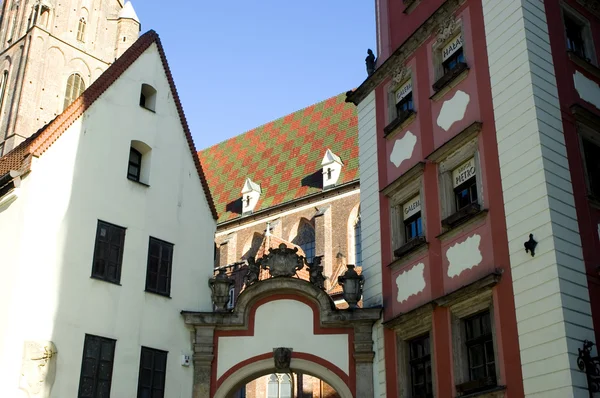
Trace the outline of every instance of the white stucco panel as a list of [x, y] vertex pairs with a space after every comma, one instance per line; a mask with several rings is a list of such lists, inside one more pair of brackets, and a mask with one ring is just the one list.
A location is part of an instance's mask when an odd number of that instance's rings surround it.
[[348, 335], [344, 334], [314, 335], [313, 309], [300, 301], [292, 300], [276, 300], [264, 304], [256, 310], [254, 336], [230, 337], [221, 337], [218, 342], [218, 355], [217, 378], [221, 377], [224, 373], [240, 362], [259, 355], [272, 352], [275, 347], [290, 347], [293, 351], [312, 354], [330, 362], [340, 368], [345, 374], [349, 375], [349, 358]]
[[576, 71], [574, 75], [574, 85], [580, 97], [584, 100], [592, 104], [600, 109], [600, 87], [598, 84], [584, 76], [583, 74], [578, 71]]
[[392, 151], [390, 155], [390, 161], [398, 168], [402, 162], [411, 158], [415, 147], [417, 142], [417, 138], [414, 134], [409, 131], [407, 131], [405, 135], [400, 139], [396, 140]]
[[424, 290], [426, 285], [424, 273], [425, 267], [423, 263], [420, 263], [400, 274], [396, 279], [397, 289], [398, 287], [397, 301], [401, 303], [407, 300], [411, 296], [416, 295]]
[[437, 120], [437, 125], [446, 131], [450, 128], [452, 124], [463, 119], [471, 97], [465, 92], [458, 90], [451, 99], [444, 101]]
[[446, 255], [449, 263], [448, 272], [448, 276], [451, 278], [459, 275], [464, 271], [473, 268], [482, 262], [482, 256], [479, 247], [481, 239], [480, 235], [474, 234], [476, 235], [471, 236], [464, 241], [453, 245], [447, 250]]

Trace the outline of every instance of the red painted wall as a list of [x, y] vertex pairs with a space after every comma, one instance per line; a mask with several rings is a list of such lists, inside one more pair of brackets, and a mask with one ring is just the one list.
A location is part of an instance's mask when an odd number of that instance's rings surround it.
[[[432, 99], [434, 78], [432, 47], [435, 37], [435, 33], [406, 61], [412, 72], [416, 120], [391, 138], [385, 138], [383, 128], [390, 123], [388, 100], [389, 78], [376, 88], [376, 105], [378, 164], [380, 189], [385, 188], [418, 162], [424, 162], [422, 207], [426, 214], [425, 227], [428, 250], [422, 254], [390, 267], [394, 260], [390, 224], [390, 204], [386, 195], [380, 194], [381, 233], [384, 306], [384, 319], [389, 320], [458, 289], [498, 269], [504, 271], [500, 283], [493, 288], [494, 316], [499, 367], [507, 397], [522, 397], [523, 391], [520, 357], [502, 192], [483, 16], [481, 0], [468, 0], [457, 12], [457, 17], [462, 19], [465, 57], [469, 68], [467, 76], [455, 87], [438, 99]], [[485, 207], [490, 211], [482, 220], [466, 227], [459, 233], [447, 238], [438, 238], [442, 231], [437, 166], [425, 158], [473, 122], [482, 122], [478, 145]], [[450, 324], [451, 315], [448, 309], [439, 307], [434, 310], [431, 336], [434, 348], [436, 397], [450, 397], [454, 395], [452, 339]], [[379, 6], [387, 5], [388, 20], [379, 24], [388, 28], [391, 53], [400, 45], [445, 2], [438, 0], [423, 1], [408, 15], [404, 13], [405, 6], [402, 1], [378, 1]], [[445, 254], [449, 247], [474, 234], [481, 235], [480, 251], [483, 259], [478, 265], [452, 278], [448, 276], [448, 263]], [[425, 264], [426, 289], [398, 304], [397, 293], [396, 276], [418, 263]], [[445, 131], [436, 123], [443, 102], [453, 97], [458, 90], [468, 93], [470, 99], [464, 117]], [[387, 396], [398, 396], [396, 343], [394, 331], [386, 330], [384, 336], [386, 348]], [[410, 159], [403, 162], [397, 168], [389, 159], [396, 139], [403, 137], [407, 130], [418, 137], [417, 145]]]

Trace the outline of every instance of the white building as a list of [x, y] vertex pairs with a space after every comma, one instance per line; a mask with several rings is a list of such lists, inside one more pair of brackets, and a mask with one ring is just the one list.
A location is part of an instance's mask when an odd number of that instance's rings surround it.
[[63, 113], [0, 160], [0, 376], [0, 397], [101, 397], [128, 398], [138, 396], [138, 389], [154, 389], [152, 394], [141, 396], [191, 397], [194, 367], [185, 365], [185, 355], [191, 355], [190, 331], [184, 324], [179, 311], [187, 309], [213, 310], [206, 280], [213, 275], [213, 244], [216, 214], [158, 35], [152, 31], [143, 35], [76, 100]]

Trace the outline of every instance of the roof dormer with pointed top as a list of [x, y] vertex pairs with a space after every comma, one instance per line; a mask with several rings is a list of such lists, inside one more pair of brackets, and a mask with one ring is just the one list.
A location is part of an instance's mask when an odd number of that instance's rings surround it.
[[247, 215], [252, 213], [256, 206], [258, 202], [259, 198], [261, 194], [261, 190], [260, 185], [254, 182], [249, 178], [247, 177], [241, 192], [242, 194], [242, 216]]
[[343, 165], [341, 158], [335, 154], [329, 149], [327, 149], [321, 164], [323, 168], [323, 189], [327, 189], [336, 185], [336, 184], [339, 179]]

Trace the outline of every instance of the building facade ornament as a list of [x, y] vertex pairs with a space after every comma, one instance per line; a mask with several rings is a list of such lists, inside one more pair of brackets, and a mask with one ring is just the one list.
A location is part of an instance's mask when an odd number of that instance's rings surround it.
[[411, 69], [403, 65], [397, 67], [394, 71], [392, 75], [392, 78], [393, 86], [396, 87], [411, 77]]
[[255, 283], [259, 281], [260, 267], [260, 260], [258, 264], [252, 256], [247, 259], [248, 264], [246, 273], [244, 277], [244, 286], [246, 287], [250, 286]]
[[279, 277], [293, 277], [296, 273], [297, 270], [301, 270], [304, 266], [304, 257], [297, 254], [298, 250], [296, 247], [292, 249], [288, 248], [285, 243], [281, 243], [277, 249], [270, 248], [269, 253], [262, 258], [260, 262], [263, 269], [268, 269], [270, 276], [274, 278]]
[[19, 389], [27, 394], [28, 397], [35, 398], [49, 398], [55, 378], [56, 370], [56, 358], [57, 352], [56, 347], [52, 341], [25, 341], [24, 346], [20, 382]]
[[318, 288], [321, 289], [325, 289], [325, 282], [326, 278], [323, 274], [324, 268], [321, 263], [323, 256], [316, 256], [312, 263], [307, 263], [308, 271], [309, 269], [310, 282]]
[[439, 28], [437, 32], [436, 46], [440, 46], [445, 44], [449, 40], [456, 34], [460, 27], [460, 21], [453, 15], [452, 15], [444, 21]]
[[287, 373], [291, 372], [290, 366], [291, 362], [292, 352], [292, 348], [287, 348], [282, 347], [273, 349], [274, 357], [274, 362], [275, 370], [279, 373]]
[[357, 105], [368, 95], [382, 82], [387, 78], [392, 76], [393, 72], [397, 69], [399, 65], [403, 65], [409, 57], [431, 37], [431, 35], [438, 31], [445, 21], [452, 17], [458, 8], [463, 4], [465, 0], [447, 0], [434, 14], [417, 29], [413, 35], [409, 37], [403, 45], [397, 49], [376, 69], [374, 73], [355, 90], [347, 93], [346, 101], [351, 102]]

